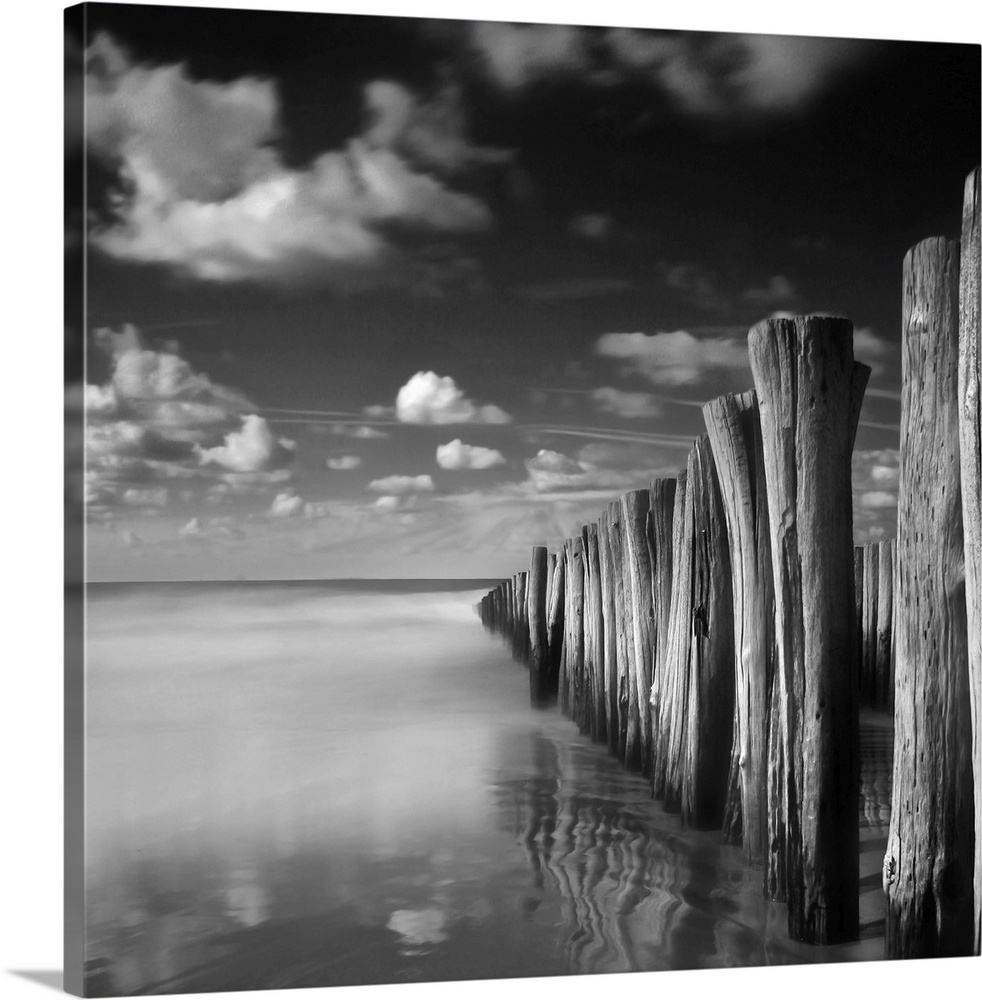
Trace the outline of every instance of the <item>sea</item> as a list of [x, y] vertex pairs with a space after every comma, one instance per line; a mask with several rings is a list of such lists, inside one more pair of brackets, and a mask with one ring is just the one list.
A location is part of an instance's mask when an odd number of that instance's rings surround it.
[[862, 794], [857, 806], [862, 865], [860, 940], [820, 949], [788, 940], [784, 906], [763, 899], [761, 876], [717, 832], [688, 830], [651, 797], [650, 788], [552, 708], [531, 707], [527, 671], [480, 622], [475, 605], [496, 581], [375, 581], [89, 584], [86, 596], [85, 731], [85, 963], [88, 994], [99, 996], [549, 976], [882, 959], [884, 910], [879, 871], [889, 823], [892, 719], [864, 715], [861, 744]]

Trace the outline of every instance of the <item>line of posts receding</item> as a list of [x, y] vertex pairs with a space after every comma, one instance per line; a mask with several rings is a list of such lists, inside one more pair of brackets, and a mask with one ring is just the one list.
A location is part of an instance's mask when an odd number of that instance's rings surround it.
[[747, 337], [754, 389], [713, 399], [703, 407], [707, 433], [694, 441], [685, 469], [618, 498], [556, 552], [535, 547], [529, 570], [503, 582], [477, 606], [485, 626], [505, 637], [517, 659], [528, 664], [531, 700], [538, 707], [554, 703], [588, 735], [650, 781], [653, 795], [690, 827], [721, 830], [725, 842], [741, 843], [747, 863], [762, 870], [764, 896], [787, 904], [789, 936], [815, 945], [854, 940], [859, 936], [859, 707], [894, 713], [894, 767], [889, 836], [883, 863], [888, 958], [979, 954], [982, 923], [980, 696], [982, 681], [982, 434], [980, 430], [979, 169], [966, 180], [961, 240], [929, 239], [912, 248], [903, 262], [902, 388], [897, 538], [854, 547], [851, 464], [858, 419], [870, 369], [854, 359], [852, 322], [824, 315], [768, 319], [754, 326]]

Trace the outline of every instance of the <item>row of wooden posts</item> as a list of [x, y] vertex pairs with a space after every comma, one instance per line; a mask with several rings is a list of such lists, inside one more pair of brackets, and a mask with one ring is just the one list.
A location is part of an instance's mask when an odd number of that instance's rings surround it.
[[903, 359], [897, 540], [853, 548], [851, 461], [859, 414], [870, 369], [854, 360], [852, 323], [821, 315], [766, 320], [749, 331], [748, 345], [755, 390], [716, 398], [703, 407], [707, 433], [694, 442], [685, 470], [620, 497], [555, 554], [536, 546], [529, 570], [499, 584], [478, 606], [484, 625], [503, 634], [529, 670], [531, 698], [538, 705], [557, 697], [562, 711], [626, 765], [650, 778], [653, 794], [691, 826], [721, 828], [726, 841], [741, 841], [747, 862], [763, 869], [765, 895], [787, 903], [789, 935], [816, 944], [857, 939], [859, 930], [859, 708], [894, 706], [895, 744], [890, 833], [882, 870], [889, 958], [979, 953], [982, 897], [979, 712], [982, 671], [982, 504], [980, 496], [979, 170], [966, 180], [962, 240], [928, 239], [907, 252], [903, 267]]

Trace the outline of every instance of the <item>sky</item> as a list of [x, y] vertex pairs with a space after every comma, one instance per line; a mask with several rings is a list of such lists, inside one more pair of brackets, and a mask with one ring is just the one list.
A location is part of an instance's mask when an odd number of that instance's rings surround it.
[[752, 388], [745, 339], [753, 324], [773, 315], [832, 313], [854, 321], [856, 357], [873, 368], [855, 444], [853, 490], [856, 543], [892, 537], [896, 521], [902, 260], [907, 249], [928, 235], [958, 236], [964, 178], [980, 159], [979, 45], [410, 18], [89, 4], [84, 37], [65, 62], [86, 127], [66, 133], [67, 150], [87, 167], [87, 208], [65, 231], [85, 260], [85, 333], [68, 331], [68, 356], [84, 359], [84, 380], [66, 387], [66, 427], [84, 412], [85, 461], [68, 470], [68, 498], [85, 503], [88, 580], [504, 576], [525, 568], [532, 545], [557, 546], [617, 496], [683, 469], [707, 399]]

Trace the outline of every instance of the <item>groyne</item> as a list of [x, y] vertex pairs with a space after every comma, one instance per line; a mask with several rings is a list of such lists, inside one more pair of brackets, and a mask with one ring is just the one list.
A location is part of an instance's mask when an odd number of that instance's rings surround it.
[[982, 508], [980, 504], [979, 169], [966, 179], [961, 240], [928, 239], [911, 249], [903, 263], [902, 383], [897, 538], [853, 545], [852, 452], [869, 369], [853, 356], [853, 326], [847, 319], [819, 315], [765, 320], [749, 330], [748, 349], [754, 387], [710, 401], [703, 408], [706, 427], [676, 477], [657, 479], [610, 504], [555, 552], [534, 548], [529, 568], [496, 586], [478, 605], [481, 618], [529, 668], [532, 704], [557, 704], [582, 731], [650, 780], [652, 793], [687, 826], [719, 829], [725, 840], [742, 843], [746, 862], [762, 869], [765, 896], [787, 903], [789, 936], [815, 945], [854, 940], [859, 934], [859, 717], [861, 706], [894, 713], [894, 751], [890, 835], [883, 861], [887, 957], [979, 954], [982, 898], [979, 710], [982, 679]]

